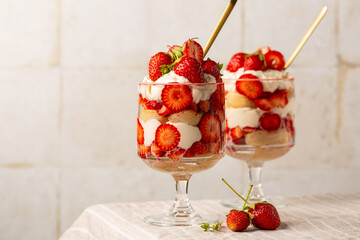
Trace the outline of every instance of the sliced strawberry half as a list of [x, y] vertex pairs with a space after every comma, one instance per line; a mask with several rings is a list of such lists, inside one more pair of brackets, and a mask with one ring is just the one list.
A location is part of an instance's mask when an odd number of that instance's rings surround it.
[[258, 70], [262, 70], [264, 66], [264, 62], [260, 59], [259, 55], [251, 55], [245, 59], [244, 66], [244, 71], [251, 70], [257, 71]]
[[228, 71], [232, 72], [236, 72], [238, 69], [243, 67], [244, 66], [245, 56], [247, 54], [243, 53], [238, 53], [234, 55], [233, 55], [226, 69]]
[[190, 82], [195, 83], [200, 83], [204, 82], [204, 73], [201, 67], [201, 63], [199, 61], [192, 57], [184, 56], [186, 57], [182, 57], [180, 61], [176, 64], [174, 68], [174, 72], [178, 75], [187, 78]]
[[167, 153], [167, 157], [174, 161], [175, 162], [177, 162], [181, 160], [186, 150], [182, 148], [176, 148], [171, 151]]
[[196, 155], [201, 155], [207, 152], [208, 150], [208, 145], [200, 141], [196, 141], [198, 142], [193, 143], [193, 145], [188, 149], [184, 155], [184, 157], [192, 157]]
[[144, 130], [138, 118], [137, 120], [137, 143], [141, 145], [142, 144], [144, 144]]
[[155, 142], [154, 140], [151, 146], [151, 151], [152, 155], [153, 155], [158, 158], [161, 157], [163, 157], [165, 154], [165, 152], [161, 150], [159, 146], [157, 146]]
[[274, 131], [280, 128], [281, 123], [281, 119], [279, 115], [274, 113], [265, 113], [259, 118], [260, 126], [261, 128], [267, 131]]
[[266, 111], [270, 111], [273, 107], [273, 105], [271, 101], [270, 102], [269, 98], [259, 98], [261, 99], [256, 99], [253, 101], [256, 106], [262, 110]]
[[243, 80], [237, 80], [236, 83], [236, 90], [241, 94], [245, 96], [250, 99], [255, 99], [261, 96], [263, 89], [262, 83], [260, 81], [256, 80], [249, 80], [252, 79], [258, 79], [257, 77], [251, 74], [244, 74], [238, 79], [245, 79]]
[[151, 58], [149, 62], [149, 76], [152, 81], [155, 81], [162, 76], [161, 67], [163, 65], [171, 65], [172, 63], [171, 57], [167, 54], [163, 52], [160, 52], [151, 57]]
[[242, 130], [240, 127], [241, 126], [236, 126], [238, 127], [232, 128], [230, 130], [230, 135], [232, 139], [238, 139], [242, 137], [247, 133], [243, 131]]
[[193, 40], [194, 39], [190, 39], [184, 43], [183, 46], [183, 55], [185, 55], [189, 57], [195, 58], [197, 60], [201, 63], [203, 62], [203, 50], [200, 44]]
[[141, 158], [146, 159], [148, 155], [149, 156], [151, 153], [151, 147], [149, 146], [143, 145], [139, 145], [139, 151], [138, 153]]
[[171, 113], [171, 110], [170, 110], [163, 105], [161, 108], [162, 109], [157, 110], [158, 115], [163, 116], [165, 116]]
[[207, 112], [209, 111], [210, 105], [209, 101], [199, 101], [198, 105], [201, 110], [206, 113]]
[[283, 108], [287, 105], [288, 101], [286, 94], [286, 89], [285, 91], [281, 91], [278, 93], [274, 95], [273, 95], [269, 98], [272, 103], [273, 107], [276, 108]]
[[156, 129], [155, 136], [155, 142], [158, 147], [163, 151], [169, 151], [177, 147], [181, 137], [180, 133], [175, 126], [174, 126], [170, 124], [162, 124]]
[[223, 64], [219, 64], [212, 60], [208, 59], [209, 60], [204, 61], [202, 65], [202, 68], [204, 72], [211, 75], [217, 79], [221, 79], [220, 76], [220, 72], [222, 65]]
[[193, 98], [192, 99], [192, 94], [190, 89], [188, 86], [184, 85], [172, 84], [174, 85], [166, 85], [163, 89], [161, 95], [161, 99], [163, 103], [163, 105], [171, 111], [179, 111], [184, 109], [188, 107], [192, 102]]
[[217, 88], [217, 89], [211, 96], [209, 100], [210, 105], [210, 109], [214, 110], [216, 112], [224, 109], [225, 99], [224, 89], [222, 85], [218, 85]]
[[285, 64], [285, 60], [283, 55], [280, 52], [271, 50], [264, 55], [266, 66], [267, 69], [272, 69], [276, 70], [281, 71], [284, 69]]
[[142, 94], [139, 94], [139, 105], [141, 105], [145, 106], [145, 104], [146, 104], [148, 100], [147, 99], [142, 97]]
[[152, 101], [147, 101], [145, 104], [145, 109], [152, 110], [157, 110], [161, 109], [162, 105], [163, 104], [159, 101], [151, 100]]
[[218, 140], [220, 135], [221, 129], [221, 123], [219, 118], [217, 114], [208, 113], [203, 116], [198, 125], [200, 131], [202, 135], [202, 141], [206, 143], [210, 142], [214, 142]]

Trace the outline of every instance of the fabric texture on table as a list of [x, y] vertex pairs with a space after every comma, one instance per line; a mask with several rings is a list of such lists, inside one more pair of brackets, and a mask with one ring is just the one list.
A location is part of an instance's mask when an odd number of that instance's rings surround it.
[[182, 239], [186, 240], [191, 239], [201, 240], [215, 239], [250, 239], [254, 240], [273, 239], [313, 239], [317, 240], [330, 239], [360, 239], [360, 193], [354, 194], [329, 194], [294, 197], [287, 197], [283, 199], [291, 205], [282, 209], [278, 209], [282, 223], [277, 230], [260, 230], [252, 226], [248, 227], [246, 231], [242, 232], [232, 232], [226, 225], [225, 216], [230, 210], [220, 205], [220, 200], [206, 200], [192, 201], [192, 205], [198, 213], [213, 215], [217, 215], [222, 221], [223, 225], [220, 231], [212, 231], [204, 232], [199, 226], [183, 227], [159, 227], [146, 224], [143, 222], [143, 218], [148, 215], [157, 214], [165, 212], [171, 207], [172, 201], [166, 201], [129, 203], [116, 203], [95, 205], [87, 208], [73, 224], [60, 238], [60, 240], [113, 240], [128, 239], [141, 240], [162, 239], [167, 240]]

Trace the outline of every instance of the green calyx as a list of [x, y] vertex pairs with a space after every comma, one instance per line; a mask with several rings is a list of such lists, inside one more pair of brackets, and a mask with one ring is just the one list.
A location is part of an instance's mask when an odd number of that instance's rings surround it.
[[203, 228], [205, 232], [209, 230], [210, 229], [214, 229], [212, 230], [218, 231], [221, 227], [222, 223], [221, 221], [213, 225], [209, 225], [208, 223], [203, 223], [201, 226], [201, 228]]
[[177, 45], [170, 46], [168, 46], [169, 50], [168, 49], [168, 53], [170, 56], [172, 61], [175, 61], [183, 56], [183, 49], [182, 47]]

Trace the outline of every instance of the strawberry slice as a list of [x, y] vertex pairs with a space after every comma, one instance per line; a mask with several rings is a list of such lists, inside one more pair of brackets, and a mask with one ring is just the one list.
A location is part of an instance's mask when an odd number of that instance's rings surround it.
[[218, 154], [220, 152], [221, 146], [221, 142], [220, 140], [218, 141], [209, 143], [209, 151], [214, 154]]
[[245, 56], [247, 54], [243, 53], [238, 53], [234, 55], [233, 55], [226, 69], [228, 71], [232, 72], [236, 72], [238, 69], [243, 67], [244, 66]]
[[238, 139], [242, 137], [247, 133], [243, 131], [242, 131], [240, 127], [241, 126], [236, 126], [238, 127], [232, 128], [230, 130], [230, 134], [231, 138], [236, 139]]
[[217, 112], [217, 111], [222, 110], [224, 109], [225, 99], [224, 90], [223, 86], [219, 85], [218, 87], [217, 85], [217, 90], [212, 94], [209, 100], [210, 105], [210, 109], [211, 109]]
[[202, 141], [206, 143], [210, 142], [214, 142], [218, 140], [220, 135], [221, 127], [220, 120], [218, 116], [219, 115], [208, 113], [203, 116], [198, 125], [200, 131], [202, 135]]
[[283, 55], [280, 52], [271, 50], [264, 55], [264, 56], [266, 64], [266, 68], [268, 69], [272, 69], [276, 70], [281, 71], [284, 69], [285, 64], [285, 60]]
[[152, 155], [153, 155], [158, 158], [164, 156], [165, 152], [161, 150], [159, 146], [157, 145], [156, 145], [155, 141], [154, 141], [151, 146], [151, 151]]
[[244, 66], [244, 71], [251, 70], [257, 71], [258, 70], [262, 70], [262, 69], [264, 65], [263, 61], [260, 59], [259, 55], [251, 55], [245, 59]]
[[272, 103], [273, 107], [276, 108], [283, 108], [287, 105], [288, 101], [286, 94], [286, 90], [282, 91], [280, 91], [280, 92], [274, 95], [273, 95], [269, 98]]
[[171, 111], [163, 105], [161, 108], [162, 109], [157, 110], [158, 115], [163, 116], [165, 116], [171, 113]]
[[293, 138], [294, 134], [294, 128], [293, 121], [290, 115], [289, 114], [286, 116], [287, 117], [283, 119], [284, 128], [290, 133]]
[[179, 111], [184, 109], [188, 107], [192, 102], [192, 95], [191, 91], [189, 87], [185, 85], [174, 84], [172, 85], [166, 85], [163, 89], [161, 94], [161, 98], [163, 102], [163, 105], [171, 111]]
[[150, 100], [152, 101], [147, 101], [145, 104], [145, 109], [152, 110], [157, 110], [161, 109], [162, 105], [160, 101]]
[[182, 57], [180, 61], [176, 64], [174, 68], [174, 72], [178, 75], [187, 78], [190, 82], [195, 83], [200, 83], [204, 82], [204, 73], [201, 67], [201, 65], [199, 61], [192, 57], [184, 56], [186, 57]]
[[274, 113], [265, 113], [259, 118], [260, 126], [261, 128], [267, 131], [274, 131], [280, 128], [281, 123], [281, 119], [279, 115]]
[[175, 162], [177, 162], [181, 160], [186, 150], [181, 148], [176, 148], [171, 151], [167, 153], [167, 157], [174, 161]]
[[144, 105], [145, 107], [145, 103], [146, 104], [148, 100], [145, 98], [144, 99], [140, 93], [139, 95], [139, 105]]
[[266, 111], [270, 111], [273, 107], [273, 105], [271, 101], [269, 99], [265, 98], [260, 98], [262, 99], [256, 99], [253, 101], [256, 106], [262, 110]]
[[143, 145], [139, 145], [139, 149], [138, 153], [141, 158], [146, 159], [147, 157], [147, 156], [151, 155], [150, 149], [151, 150], [150, 146]]
[[162, 124], [156, 129], [155, 136], [155, 142], [158, 147], [163, 151], [169, 151], [173, 149], [177, 146], [180, 141], [181, 136], [179, 132], [176, 127], [170, 124]]
[[196, 141], [198, 142], [193, 143], [193, 145], [185, 152], [184, 157], [192, 157], [196, 155], [201, 155], [207, 152], [208, 150], [208, 145], [200, 141]]
[[184, 43], [183, 46], [183, 55], [185, 55], [189, 57], [195, 58], [197, 60], [201, 63], [203, 62], [203, 50], [200, 44], [193, 40], [194, 39], [190, 39]]
[[208, 59], [209, 60], [204, 61], [202, 65], [202, 68], [204, 72], [211, 75], [217, 79], [221, 79], [220, 76], [220, 71], [222, 67], [222, 64], [219, 64], [212, 60]]
[[201, 110], [206, 113], [207, 112], [209, 111], [210, 106], [210, 102], [208, 101], [199, 101], [198, 105]]
[[141, 145], [142, 144], [144, 144], [144, 130], [138, 118], [137, 120], [137, 143]]
[[172, 64], [172, 62], [171, 57], [167, 54], [163, 52], [160, 52], [151, 57], [151, 58], [149, 62], [149, 76], [152, 81], [155, 81], [163, 75], [161, 71], [161, 66], [164, 65], [168, 65]]
[[243, 81], [237, 80], [236, 83], [236, 90], [241, 94], [245, 96], [250, 99], [255, 99], [259, 97], [262, 93], [263, 89], [263, 87], [260, 81], [256, 80], [247, 80], [250, 79], [258, 79], [257, 77], [251, 74], [243, 74], [243, 75], [238, 78], [240, 79], [244, 79]]

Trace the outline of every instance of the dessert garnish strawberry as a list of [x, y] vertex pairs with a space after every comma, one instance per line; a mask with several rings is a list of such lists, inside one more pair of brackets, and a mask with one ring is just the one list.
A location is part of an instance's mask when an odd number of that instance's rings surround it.
[[264, 56], [267, 70], [268, 69], [272, 69], [276, 70], [281, 71], [283, 70], [285, 65], [285, 61], [284, 57], [280, 52], [271, 50], [264, 54]]
[[264, 55], [271, 50], [269, 46], [265, 46], [260, 48], [256, 51], [262, 53]]
[[233, 55], [226, 69], [228, 71], [232, 72], [236, 72], [238, 69], [243, 67], [244, 66], [245, 56], [247, 54], [243, 53], [238, 53], [234, 55]]
[[244, 71], [251, 70], [257, 71], [258, 70], [262, 70], [264, 66], [264, 63], [260, 56], [263, 54], [256, 53], [246, 57], [246, 58], [244, 62]]
[[149, 146], [143, 145], [139, 145], [139, 156], [144, 159], [148, 158], [146, 157], [149, 156], [151, 153], [151, 147]]
[[172, 45], [174, 46], [168, 46], [168, 52], [167, 52], [170, 56], [172, 60], [173, 61], [174, 61], [182, 57], [183, 55], [183, 51], [182, 47], [177, 45]]
[[169, 151], [177, 147], [181, 137], [180, 133], [174, 125], [168, 124], [162, 124], [156, 129], [155, 136], [155, 142], [158, 147], [163, 151]]
[[213, 142], [217, 141], [220, 135], [221, 128], [220, 124], [220, 120], [218, 116], [218, 115], [212, 113], [208, 113], [203, 116], [198, 125], [200, 131], [202, 135], [202, 141], [206, 143]]
[[208, 74], [212, 75], [218, 82], [219, 80], [217, 79], [221, 79], [220, 76], [221, 76], [220, 72], [223, 65], [212, 60], [208, 58], [207, 60], [203, 62], [202, 67], [203, 71]]
[[242, 210], [231, 210], [226, 219], [227, 225], [231, 231], [238, 232], [245, 230], [250, 224], [250, 218], [248, 213]]
[[200, 83], [204, 82], [204, 73], [201, 67], [201, 65], [199, 61], [192, 57], [187, 56], [183, 56], [179, 62], [175, 64], [174, 71], [177, 75], [182, 76], [188, 79], [190, 82], [195, 83]]
[[240, 76], [239, 79], [245, 79], [243, 80], [237, 80], [236, 83], [236, 90], [241, 94], [252, 100], [257, 98], [262, 94], [263, 88], [262, 84], [260, 81], [254, 80], [246, 80], [249, 79], [257, 79], [259, 78], [251, 74], [244, 74]]
[[167, 157], [171, 159], [172, 161], [177, 162], [181, 160], [186, 150], [182, 148], [178, 148], [178, 147], [174, 149], [167, 153]]
[[281, 222], [280, 217], [276, 209], [271, 203], [264, 202], [260, 202], [252, 205], [253, 206], [248, 207], [248, 212], [250, 215], [252, 224], [256, 227], [261, 229], [270, 230], [274, 230], [280, 226]]
[[275, 113], [264, 113], [260, 118], [259, 120], [261, 128], [267, 131], [274, 131], [280, 128], [281, 123], [281, 119], [279, 115]]
[[157, 146], [157, 145], [154, 140], [151, 146], [151, 152], [153, 156], [158, 157], [156, 158], [163, 157], [165, 153], [165, 152], [161, 150], [159, 146]]
[[151, 58], [149, 62], [149, 76], [152, 81], [156, 81], [159, 78], [164, 74], [168, 72], [170, 70], [163, 70], [162, 72], [162, 66], [169, 65], [173, 64], [172, 63], [171, 56], [163, 52], [160, 52], [151, 57]]
[[253, 101], [256, 106], [262, 110], [267, 111], [269, 111], [273, 109], [274, 108], [283, 108], [287, 105], [288, 101], [286, 94], [286, 91], [279, 91], [279, 92], [273, 95], [268, 98], [262, 98], [256, 99]]
[[166, 85], [163, 89], [161, 95], [161, 99], [163, 103], [163, 105], [171, 111], [175, 111], [174, 112], [182, 110], [186, 108], [191, 104], [193, 99], [192, 97], [192, 93], [189, 87], [185, 85], [181, 85], [175, 83], [171, 85]]
[[193, 40], [196, 38], [191, 38], [193, 39], [190, 39], [185, 42], [182, 47], [183, 49], [183, 55], [185, 55], [189, 57], [192, 57], [199, 61], [201, 64], [203, 61], [203, 50], [200, 44]]
[[221, 220], [220, 222], [217, 223], [213, 225], [209, 225], [208, 223], [203, 223], [201, 226], [201, 228], [203, 228], [205, 232], [209, 230], [210, 228], [216, 231], [220, 229], [222, 224]]
[[144, 130], [138, 118], [137, 121], [137, 143], [140, 144], [144, 144]]
[[246, 210], [249, 215], [252, 224], [256, 227], [261, 229], [270, 230], [274, 230], [280, 226], [281, 222], [280, 217], [275, 207], [271, 204], [266, 202], [266, 201], [254, 203], [255, 204], [251, 204], [247, 201], [249, 197], [252, 188], [252, 184], [251, 186], [246, 199], [245, 199], [235, 190], [223, 179], [222, 179], [225, 184], [238, 196], [244, 201], [243, 210]]

